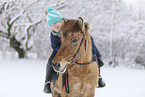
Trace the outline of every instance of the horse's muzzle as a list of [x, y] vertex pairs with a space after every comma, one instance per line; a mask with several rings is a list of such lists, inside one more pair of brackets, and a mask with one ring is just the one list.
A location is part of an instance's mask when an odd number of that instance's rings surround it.
[[52, 65], [52, 66], [55, 72], [62, 73], [64, 73], [66, 70], [68, 64], [66, 63], [68, 62], [58, 62]]

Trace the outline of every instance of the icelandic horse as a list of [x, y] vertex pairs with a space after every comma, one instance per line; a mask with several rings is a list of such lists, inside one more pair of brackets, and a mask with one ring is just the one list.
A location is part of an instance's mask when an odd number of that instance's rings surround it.
[[[92, 59], [92, 44], [91, 40], [90, 35], [88, 32], [89, 28], [89, 24], [85, 22], [85, 24], [80, 16], [78, 20], [73, 19], [67, 20], [62, 19], [61, 24], [62, 22], [62, 26], [60, 31], [61, 35], [61, 45], [56, 55], [52, 61], [54, 70], [59, 73], [58, 80], [55, 81], [55, 85], [53, 89], [52, 88], [53, 95], [51, 96], [56, 97], [94, 97], [95, 93], [95, 87], [96, 87], [98, 83], [99, 73], [97, 62], [93, 62]], [[53, 80], [52, 83], [54, 82]]]

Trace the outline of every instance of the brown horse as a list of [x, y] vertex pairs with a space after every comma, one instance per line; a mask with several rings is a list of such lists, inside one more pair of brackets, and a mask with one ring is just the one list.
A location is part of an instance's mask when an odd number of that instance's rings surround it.
[[[80, 16], [78, 20], [72, 20], [74, 19], [68, 20], [66, 20], [62, 19], [62, 27], [60, 31], [61, 35], [61, 42], [62, 42], [61, 46], [56, 55], [52, 61], [53, 63], [53, 67], [55, 71], [60, 73], [58, 79], [55, 83], [56, 83], [54, 89], [54, 93], [53, 97], [94, 97], [95, 91], [95, 87], [97, 86], [99, 75], [98, 66], [96, 62], [92, 62], [92, 45], [90, 36], [88, 32], [89, 28], [89, 25], [86, 23], [84, 23], [82, 18]], [[63, 86], [62, 82], [66, 83]], [[61, 74], [64, 73], [65, 73], [65, 75]]]

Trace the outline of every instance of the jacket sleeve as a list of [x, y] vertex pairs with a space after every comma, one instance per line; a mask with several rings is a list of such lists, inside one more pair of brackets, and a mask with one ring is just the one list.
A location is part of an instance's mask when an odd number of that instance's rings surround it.
[[58, 51], [60, 47], [61, 43], [61, 41], [60, 37], [56, 36], [54, 36], [51, 32], [51, 37], [50, 35], [51, 41], [51, 46], [54, 51]]

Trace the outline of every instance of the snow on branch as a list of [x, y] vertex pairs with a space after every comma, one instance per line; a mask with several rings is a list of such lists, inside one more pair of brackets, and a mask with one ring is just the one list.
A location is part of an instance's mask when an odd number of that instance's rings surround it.
[[31, 36], [29, 31], [32, 26], [37, 25], [40, 23], [41, 23], [42, 20], [41, 19], [34, 22], [28, 24], [28, 22], [26, 28], [25, 29], [26, 33], [25, 31], [26, 36], [26, 40], [24, 41], [26, 41], [25, 46], [26, 46], [26, 50], [30, 50], [32, 47], [31, 45], [29, 48], [28, 44], [30, 39], [30, 35]]
[[29, 4], [23, 8], [24, 9], [11, 19], [9, 23], [12, 25], [13, 25], [13, 23], [19, 19], [26, 11], [27, 9], [38, 2], [40, 0], [36, 0], [38, 1], [33, 2], [30, 4]]

